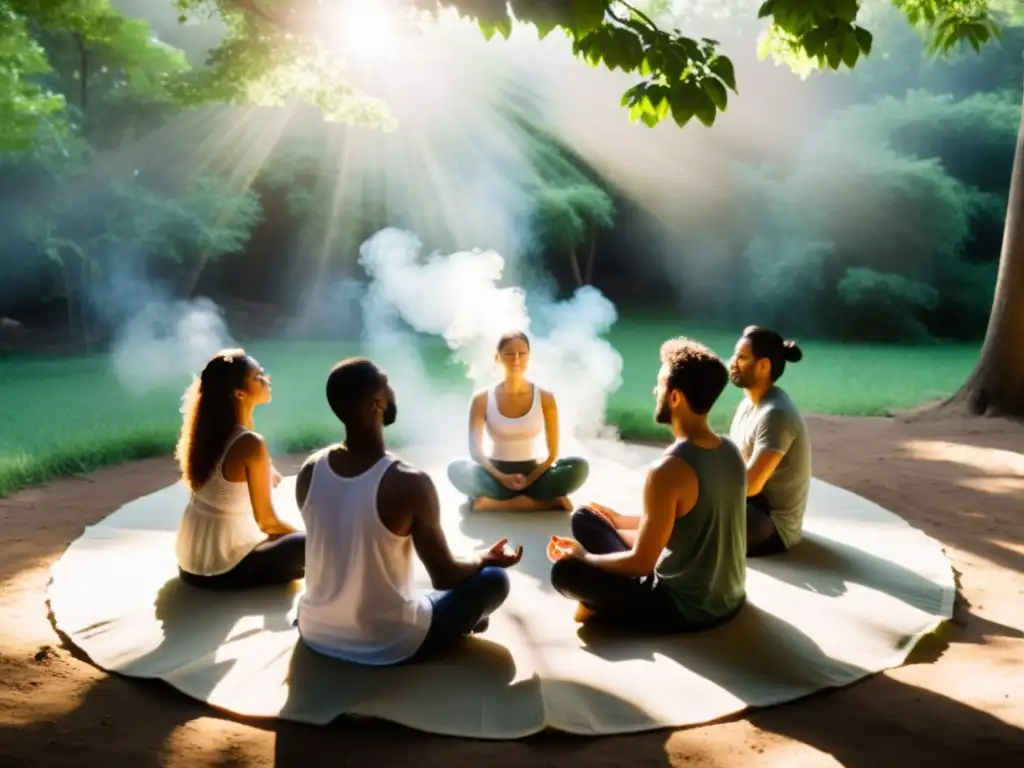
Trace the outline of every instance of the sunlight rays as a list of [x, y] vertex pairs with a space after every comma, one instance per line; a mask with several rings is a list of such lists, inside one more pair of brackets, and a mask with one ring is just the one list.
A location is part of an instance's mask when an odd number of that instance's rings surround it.
[[395, 58], [400, 55], [403, 41], [401, 28], [403, 20], [398, 9], [391, 0], [349, 0], [343, 3], [323, 4], [328, 39], [354, 61], [364, 63], [378, 63]]
[[337, 161], [329, 165], [327, 184], [329, 205], [325, 212], [316, 272], [322, 277], [331, 261], [343, 257], [348, 264], [355, 259], [358, 244], [382, 223], [417, 231], [430, 246], [450, 249], [495, 248], [513, 261], [524, 249], [529, 186], [540, 182], [528, 151], [530, 138], [515, 124], [514, 116], [504, 109], [504, 91], [517, 75], [507, 63], [476, 61], [480, 37], [476, 29], [461, 20], [443, 19], [438, 23], [420, 23], [419, 33], [404, 40], [405, 55], [385, 66], [359, 68], [359, 88], [385, 100], [399, 125], [393, 133], [326, 125], [324, 132], [341, 147]]

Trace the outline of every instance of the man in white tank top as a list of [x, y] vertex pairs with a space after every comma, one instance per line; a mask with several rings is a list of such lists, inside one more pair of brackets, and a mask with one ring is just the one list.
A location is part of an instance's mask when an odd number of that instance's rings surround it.
[[[464, 560], [453, 557], [441, 525], [439, 499], [429, 475], [399, 460], [386, 450], [383, 429], [394, 422], [397, 412], [394, 395], [385, 374], [371, 360], [356, 358], [343, 361], [332, 369], [325, 387], [329, 406], [346, 428], [345, 442], [313, 453], [300, 470], [296, 482], [296, 499], [306, 526], [306, 589], [299, 603], [298, 629], [303, 642], [314, 651], [357, 663], [382, 666], [427, 659], [462, 636], [486, 630], [487, 618], [506, 600], [510, 585], [506, 569], [518, 563], [523, 552], [507, 553], [504, 538], [480, 556]], [[436, 592], [420, 593], [413, 585], [414, 550], [426, 567]]]

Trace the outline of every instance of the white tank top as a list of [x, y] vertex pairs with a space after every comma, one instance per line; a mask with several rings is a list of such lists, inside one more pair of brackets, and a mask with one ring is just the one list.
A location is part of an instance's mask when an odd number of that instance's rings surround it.
[[231, 482], [223, 478], [223, 461], [228, 451], [237, 439], [250, 431], [239, 427], [229, 438], [221, 455], [205, 484], [194, 491], [186, 508], [179, 526], [175, 548], [178, 565], [185, 572], [200, 576], [214, 576], [226, 573], [231, 570], [258, 545], [268, 538], [256, 523], [247, 481]]
[[538, 458], [537, 452], [538, 440], [545, 430], [543, 411], [541, 401], [540, 388], [533, 384], [533, 399], [530, 410], [520, 418], [510, 418], [503, 415], [499, 411], [497, 394], [498, 384], [488, 390], [485, 417], [486, 433], [493, 443], [491, 458], [506, 461], [530, 461]]
[[360, 476], [349, 478], [338, 476], [328, 464], [329, 449], [322, 452], [314, 465], [310, 486], [301, 511], [306, 530], [305, 590], [298, 607], [298, 630], [304, 642], [319, 653], [366, 665], [389, 665], [405, 660], [417, 651], [429, 629], [433, 607], [425, 594], [418, 594], [413, 582], [414, 553], [411, 536], [397, 536], [384, 525], [378, 514], [377, 493], [383, 475], [396, 459], [389, 453]]

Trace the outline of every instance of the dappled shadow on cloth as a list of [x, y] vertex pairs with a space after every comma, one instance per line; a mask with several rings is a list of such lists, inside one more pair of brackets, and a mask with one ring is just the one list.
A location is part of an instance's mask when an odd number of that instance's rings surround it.
[[[684, 668], [700, 668], [702, 677], [741, 699], [745, 705], [754, 707], [780, 703], [805, 694], [809, 687], [815, 689], [845, 685], [864, 676], [867, 671], [853, 665], [836, 662], [828, 657], [812, 639], [793, 625], [748, 602], [732, 620], [718, 627], [682, 635], [644, 634], [642, 644], [632, 634], [597, 622], [582, 626], [578, 632], [586, 651], [612, 663], [633, 659], [653, 661], [660, 656]], [[822, 680], [822, 670], [827, 670], [828, 680]], [[727, 633], [728, 641], [722, 642]]]
[[[512, 572], [512, 592], [484, 635], [467, 638], [431, 662], [384, 669], [353, 665], [322, 657], [299, 645], [292, 621], [299, 586], [220, 592], [193, 589], [174, 579], [173, 535], [181, 509], [181, 488], [169, 488], [132, 502], [86, 532], [55, 566], [51, 593], [57, 625], [101, 667], [127, 675], [162, 679], [187, 694], [244, 717], [281, 718], [325, 725], [343, 714], [386, 719], [428, 731], [469, 737], [515, 739], [549, 727], [592, 736], [707, 722], [756, 706], [768, 706], [849, 682], [902, 662], [913, 643], [952, 611], [952, 583], [948, 565], [937, 546], [890, 513], [840, 490], [818, 482], [812, 495], [808, 541], [788, 555], [751, 563], [747, 607], [732, 622], [705, 633], [674, 638], [622, 637], [600, 643], [580, 640], [569, 602], [553, 592], [545, 549], [550, 534], [569, 531], [567, 513], [460, 513], [445, 496], [444, 524], [458, 551], [466, 544], [488, 545], [504, 535], [524, 547], [524, 560]], [[643, 482], [640, 468], [594, 462], [591, 493], [620, 509], [632, 509]], [[418, 566], [419, 587], [428, 587], [424, 570]], [[85, 595], [109, 595], [104, 601], [84, 600]], [[905, 563], [893, 564], [898, 550]]]
[[[991, 619], [996, 614], [1017, 627], [1015, 601], [1003, 597], [1004, 587], [972, 554], [1000, 563], [991, 540], [1020, 541], [1018, 502], [1010, 497], [960, 493], [945, 463], [905, 459], [897, 454], [894, 436], [905, 428], [882, 419], [827, 419], [808, 417], [816, 448], [816, 473], [894, 510], [965, 554], [963, 588], [986, 616], [977, 615], [966, 600], [958, 600], [954, 619], [921, 640], [906, 662], [927, 664], [946, 651], [938, 665], [873, 676], [862, 683], [774, 708], [754, 711], [712, 726], [599, 739], [546, 734], [501, 744], [431, 735], [380, 721], [344, 718], [325, 728], [275, 720], [248, 720], [195, 701], [161, 683], [102, 676], [60, 651], [56, 657], [4, 648], [3, 704], [37, 720], [0, 725], [0, 764], [78, 767], [85, 762], [123, 766], [257, 764], [301, 767], [320, 764], [325, 753], [346, 764], [501, 768], [525, 764], [560, 766], [634, 766], [830, 764], [853, 766], [964, 765], [968, 759], [996, 766], [1024, 763], [1024, 738], [1011, 695], [999, 717], [982, 710], [999, 706], [1019, 681], [997, 664], [1000, 657], [1019, 658], [1020, 631]], [[0, 501], [0, 514], [5, 515], [4, 578], [10, 578], [39, 562], [45, 567], [82, 529], [125, 501], [173, 482], [176, 470], [172, 460], [158, 459], [102, 471], [94, 479], [65, 479], [39, 491], [39, 501], [28, 492]], [[33, 604], [1, 617], [4, 630], [23, 635], [26, 643], [57, 644], [51, 634], [32, 640], [18, 624], [43, 601], [44, 579], [29, 597]], [[37, 704], [55, 696], [64, 698], [63, 714], [41, 712]], [[993, 421], [979, 420], [977, 443], [992, 442]], [[968, 511], [981, 516], [958, 528], [959, 515]], [[912, 685], [916, 679], [945, 695]]]

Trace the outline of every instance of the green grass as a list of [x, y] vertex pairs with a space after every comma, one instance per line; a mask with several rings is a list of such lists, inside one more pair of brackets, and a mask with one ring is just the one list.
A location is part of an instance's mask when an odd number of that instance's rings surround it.
[[[79, 474], [132, 459], [170, 453], [179, 424], [179, 397], [187, 381], [174, 379], [158, 391], [138, 397], [125, 394], [115, 379], [106, 357], [8, 359], [0, 364], [0, 496], [58, 475]], [[786, 371], [784, 385], [805, 412], [852, 415], [881, 415], [951, 394], [973, 368], [979, 345], [882, 346], [803, 342], [805, 360]], [[248, 346], [274, 377], [275, 401], [259, 414], [261, 430], [272, 440], [275, 451], [304, 450], [339, 436], [338, 427], [323, 398], [323, 382], [326, 371], [339, 358], [358, 352], [352, 345], [275, 341]], [[730, 354], [735, 334], [701, 330], [676, 323], [653, 320], [621, 320], [608, 337], [624, 358], [623, 385], [609, 398], [608, 417], [627, 438], [664, 437], [664, 429], [653, 424], [653, 389], [661, 340], [682, 333], [699, 338], [724, 356]], [[458, 367], [449, 363], [441, 343], [429, 343], [423, 348], [430, 373], [469, 393], [469, 386]], [[741, 394], [730, 386], [712, 413], [712, 424], [725, 430]]]

